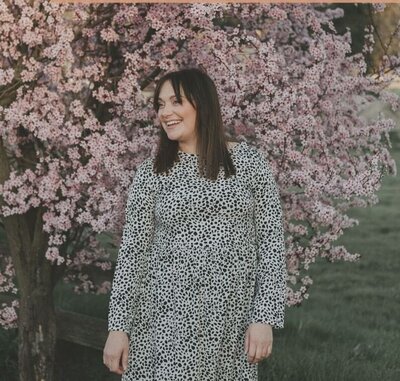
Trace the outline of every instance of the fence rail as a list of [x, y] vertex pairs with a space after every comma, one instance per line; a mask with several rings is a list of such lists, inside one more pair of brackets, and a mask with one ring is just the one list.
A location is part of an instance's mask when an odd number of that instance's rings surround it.
[[[74, 312], [68, 311], [59, 308], [55, 308], [56, 315], [57, 335], [57, 339], [64, 340], [76, 344], [97, 350], [102, 351], [108, 334], [107, 324], [106, 320], [89, 316]], [[121, 376], [111, 372], [101, 381], [121, 381]]]
[[57, 338], [60, 339], [84, 346], [99, 350], [103, 350], [103, 349], [108, 333], [106, 320], [85, 315], [56, 308], [55, 312], [56, 312]]

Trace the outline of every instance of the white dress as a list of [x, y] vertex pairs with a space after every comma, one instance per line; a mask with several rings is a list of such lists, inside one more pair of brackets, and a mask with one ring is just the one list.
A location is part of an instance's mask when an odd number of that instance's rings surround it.
[[225, 180], [222, 166], [216, 183], [199, 176], [196, 155], [179, 151], [179, 159], [168, 176], [153, 174], [152, 169], [152, 158], [148, 158], [139, 165], [129, 192], [126, 210], [126, 219], [111, 292], [108, 330], [128, 332], [130, 339], [128, 368], [121, 378], [126, 381], [258, 381], [258, 364], [249, 364], [244, 348], [244, 338], [248, 324], [254, 322], [268, 323], [275, 328], [283, 328], [286, 296], [286, 266], [281, 204], [276, 184], [267, 161], [258, 149], [244, 141], [229, 149], [237, 174]]

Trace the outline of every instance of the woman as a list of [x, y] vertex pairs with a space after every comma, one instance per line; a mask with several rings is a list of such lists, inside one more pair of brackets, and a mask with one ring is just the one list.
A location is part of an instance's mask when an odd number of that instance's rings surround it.
[[104, 349], [103, 362], [110, 370], [123, 375], [122, 380], [171, 380], [257, 381], [259, 362], [271, 354], [273, 341], [272, 328], [283, 328], [286, 284], [286, 269], [281, 207], [277, 187], [266, 160], [259, 150], [245, 142], [226, 142], [216, 87], [208, 75], [199, 69], [192, 68], [169, 73], [160, 79], [155, 90], [153, 101], [161, 126], [158, 150], [155, 158], [148, 158], [139, 165], [128, 196], [125, 224], [111, 293], [109, 317], [109, 335]]

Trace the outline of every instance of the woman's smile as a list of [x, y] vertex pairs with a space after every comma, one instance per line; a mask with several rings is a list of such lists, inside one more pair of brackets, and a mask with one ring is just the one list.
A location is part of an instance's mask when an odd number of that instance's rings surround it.
[[169, 124], [167, 121], [166, 126], [168, 129], [171, 129], [180, 125], [181, 123], [181, 121], [179, 121], [172, 124]]

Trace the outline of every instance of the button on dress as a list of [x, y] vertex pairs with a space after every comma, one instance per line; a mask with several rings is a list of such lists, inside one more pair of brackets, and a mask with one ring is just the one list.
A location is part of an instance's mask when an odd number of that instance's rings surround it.
[[243, 141], [229, 150], [237, 174], [225, 179], [222, 165], [216, 182], [199, 176], [197, 155], [179, 151], [177, 161], [168, 176], [152, 173], [153, 158], [149, 157], [139, 165], [129, 191], [125, 214], [125, 223], [112, 286], [107, 329], [126, 332], [129, 336], [129, 351], [128, 366], [121, 381], [258, 381], [258, 364], [249, 363], [244, 348], [245, 331], [250, 323], [258, 322], [267, 323], [276, 328], [283, 328], [286, 297], [286, 268], [282, 212], [278, 190], [271, 170], [263, 154], [255, 146]]

